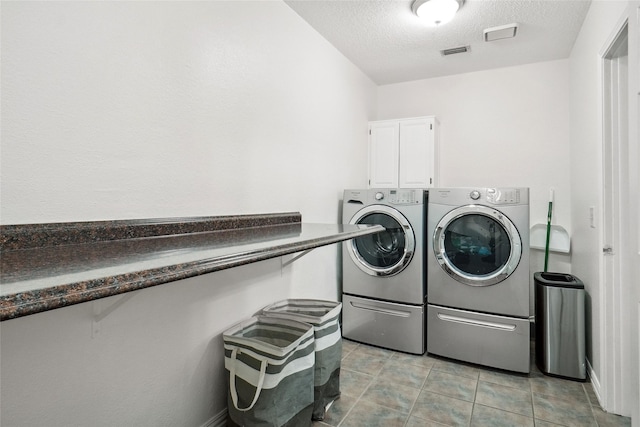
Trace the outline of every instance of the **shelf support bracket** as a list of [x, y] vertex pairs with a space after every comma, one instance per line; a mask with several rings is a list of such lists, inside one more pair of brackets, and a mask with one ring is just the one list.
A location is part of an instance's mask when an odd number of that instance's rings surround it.
[[282, 263], [282, 267], [285, 267], [291, 264], [303, 256], [307, 254], [313, 250], [313, 247], [312, 249], [308, 249], [302, 252], [297, 254], [287, 261]]
[[100, 305], [102, 300], [97, 300], [93, 302], [94, 306], [94, 313], [92, 321], [92, 338], [95, 338], [100, 332], [100, 322], [110, 315], [112, 313], [131, 299], [138, 292], [130, 292], [125, 294], [119, 299], [111, 304], [110, 306], [103, 310], [100, 310]]

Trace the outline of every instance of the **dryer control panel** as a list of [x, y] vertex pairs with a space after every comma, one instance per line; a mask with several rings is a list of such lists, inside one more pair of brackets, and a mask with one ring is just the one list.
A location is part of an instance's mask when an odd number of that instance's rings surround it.
[[432, 203], [455, 206], [462, 206], [468, 204], [479, 204], [499, 206], [506, 205], [528, 205], [529, 201], [529, 189], [525, 187], [510, 187], [476, 188], [472, 187], [466, 188], [463, 187], [459, 188], [435, 188], [430, 190], [429, 195], [429, 201]]
[[488, 202], [494, 204], [498, 205], [505, 204], [515, 204], [520, 203], [520, 188], [489, 188], [485, 191], [487, 191], [486, 198]]

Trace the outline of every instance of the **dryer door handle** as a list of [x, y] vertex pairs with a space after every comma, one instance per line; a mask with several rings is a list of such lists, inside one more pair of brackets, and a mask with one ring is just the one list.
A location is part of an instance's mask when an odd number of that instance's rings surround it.
[[384, 314], [401, 317], [410, 317], [411, 313], [406, 311], [395, 310], [383, 308], [375, 307], [377, 306], [370, 305], [354, 302], [350, 302], [350, 305], [355, 308], [372, 311], [378, 312]]

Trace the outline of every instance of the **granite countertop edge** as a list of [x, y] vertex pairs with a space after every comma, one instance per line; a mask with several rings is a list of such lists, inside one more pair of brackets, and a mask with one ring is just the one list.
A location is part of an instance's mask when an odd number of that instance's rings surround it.
[[[160, 267], [59, 284], [38, 289], [4, 295], [0, 297], [0, 322], [111, 296], [122, 294], [201, 275], [329, 245], [384, 230], [382, 226], [354, 226], [350, 229], [331, 232], [319, 237], [294, 239], [283, 243], [265, 241], [257, 248], [246, 250], [229, 243], [226, 255], [203, 258], [188, 262], [176, 263], [169, 257], [164, 265]], [[281, 225], [302, 226], [301, 217], [297, 212], [280, 214], [187, 218], [183, 222], [178, 218], [156, 220], [118, 221], [94, 223], [72, 223], [49, 225], [37, 224], [31, 230], [42, 241], [42, 229], [55, 236], [46, 245], [68, 245], [69, 240], [59, 231], [70, 230], [74, 245], [79, 243], [91, 247], [90, 239], [104, 246], [114, 236], [113, 240], [134, 239], [143, 244], [157, 237], [173, 233], [183, 234], [200, 233], [207, 231], [245, 231], [252, 228], [268, 234]], [[2, 226], [4, 250], [21, 250], [20, 239], [5, 237], [17, 230], [27, 251], [38, 247], [29, 231], [29, 226]], [[143, 236], [136, 234], [137, 225], [143, 231]], [[160, 223], [168, 225], [158, 228]], [[97, 228], [100, 235], [96, 236]]]

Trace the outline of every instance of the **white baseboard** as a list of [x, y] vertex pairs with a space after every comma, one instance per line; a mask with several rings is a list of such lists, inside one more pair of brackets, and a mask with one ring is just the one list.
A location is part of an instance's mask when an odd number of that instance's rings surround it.
[[588, 359], [586, 359], [588, 373], [592, 387], [597, 398], [599, 403], [600, 407], [604, 409], [604, 405], [602, 403], [601, 388], [599, 380]]
[[226, 427], [227, 421], [227, 410], [226, 408], [217, 414], [202, 425], [201, 427]]

